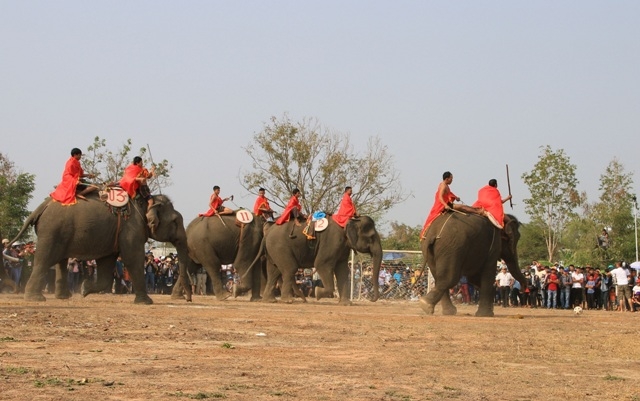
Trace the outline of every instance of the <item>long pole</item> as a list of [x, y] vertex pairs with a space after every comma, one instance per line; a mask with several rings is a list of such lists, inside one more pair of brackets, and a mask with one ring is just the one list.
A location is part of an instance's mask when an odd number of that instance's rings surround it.
[[638, 240], [637, 219], [637, 213], [638, 209], [637, 198], [634, 194], [633, 198], [634, 204], [634, 219], [635, 235], [636, 255], [636, 261], [638, 261]]
[[[508, 188], [508, 194], [511, 195], [510, 179], [509, 174], [509, 168], [507, 163], [506, 167], [506, 171]], [[510, 206], [512, 210], [513, 208], [513, 206], [512, 199], [510, 199]]]

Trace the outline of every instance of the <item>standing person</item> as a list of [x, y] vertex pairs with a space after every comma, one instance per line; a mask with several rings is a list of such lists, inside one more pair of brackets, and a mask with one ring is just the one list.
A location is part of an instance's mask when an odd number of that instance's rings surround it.
[[434, 202], [423, 227], [420, 237], [423, 240], [428, 228], [435, 219], [446, 210], [452, 209], [468, 213], [482, 214], [482, 209], [475, 208], [464, 205], [456, 204], [452, 203], [456, 201], [460, 202], [460, 198], [455, 195], [450, 189], [450, 185], [453, 180], [453, 176], [451, 172], [447, 171], [443, 173], [443, 179], [440, 183], [436, 192]]
[[609, 299], [609, 291], [612, 285], [612, 278], [606, 274], [606, 269], [605, 272], [601, 274], [600, 289], [600, 304], [603, 310], [610, 310]]
[[564, 309], [569, 309], [570, 303], [570, 296], [572, 284], [572, 278], [570, 274], [568, 269], [563, 269], [561, 276], [561, 289], [560, 306]]
[[572, 275], [572, 287], [571, 292], [572, 306], [581, 305], [583, 300], [582, 297], [584, 278], [581, 268], [577, 267]]
[[500, 272], [496, 277], [496, 285], [500, 290], [500, 295], [502, 302], [502, 306], [505, 308], [509, 306], [509, 296], [511, 288], [515, 280], [511, 274], [507, 271], [507, 267], [503, 265]]
[[155, 282], [155, 278], [158, 267], [155, 262], [153, 253], [149, 252], [147, 255], [145, 263], [145, 280], [147, 292], [154, 293], [156, 289]]
[[232, 197], [222, 198], [219, 195], [220, 191], [220, 187], [216, 185], [213, 188], [213, 192], [210, 198], [209, 203], [210, 209], [206, 212], [204, 214], [200, 214], [200, 216], [209, 217], [217, 214], [220, 215], [229, 215], [233, 213], [233, 211], [223, 205], [224, 202], [232, 199]]
[[586, 293], [587, 309], [595, 309], [596, 305], [595, 300], [595, 290], [596, 282], [593, 273], [589, 275], [588, 274], [586, 285], [585, 283]]
[[301, 194], [300, 190], [295, 187], [292, 191], [292, 195], [282, 214], [276, 221], [276, 225], [281, 225], [289, 221], [292, 217], [295, 225], [300, 226], [300, 224], [298, 221], [298, 217], [306, 218], [302, 213], [302, 207], [299, 201]]
[[206, 295], [206, 289], [207, 275], [206, 271], [203, 266], [200, 266], [197, 271], [196, 278], [196, 289], [195, 294], [200, 295]]
[[482, 187], [478, 192], [478, 198], [472, 206], [485, 211], [490, 220], [500, 228], [504, 228], [504, 211], [503, 204], [513, 197], [510, 195], [503, 199], [497, 187], [498, 185], [496, 179], [491, 179], [486, 186]]
[[553, 266], [550, 272], [547, 277], [547, 309], [555, 309], [557, 306], [557, 296], [559, 285], [559, 279], [557, 274], [557, 270], [555, 266]]
[[258, 192], [258, 196], [254, 204], [254, 208], [253, 213], [257, 216], [262, 216], [263, 219], [267, 221], [273, 221], [273, 216], [274, 212], [271, 208], [269, 204], [268, 200], [265, 195], [266, 191], [264, 188], [259, 188]]
[[344, 228], [349, 220], [353, 217], [357, 217], [357, 213], [351, 197], [352, 193], [352, 187], [348, 186], [345, 189], [341, 203], [337, 212], [332, 215], [333, 220], [339, 225]]
[[15, 284], [14, 292], [17, 293], [20, 291], [20, 281], [22, 273], [22, 259], [23, 255], [20, 249], [19, 250], [21, 244], [17, 242], [11, 245], [8, 239], [3, 239], [3, 249], [2, 254], [3, 263], [6, 274]]
[[616, 262], [615, 269], [606, 274], [608, 274], [615, 278], [614, 279], [616, 283], [616, 291], [617, 295], [618, 303], [620, 307], [620, 311], [632, 311], [630, 307], [630, 303], [631, 293], [629, 285], [629, 272], [623, 268], [621, 262]]
[[118, 256], [115, 265], [114, 270], [115, 290], [115, 294], [122, 294], [124, 282], [124, 264], [121, 256]]
[[141, 197], [147, 201], [149, 207], [153, 206], [153, 199], [149, 188], [147, 184], [147, 179], [153, 177], [155, 170], [155, 166], [152, 167], [150, 171], [143, 167], [142, 158], [139, 156], [135, 156], [132, 163], [125, 169], [123, 177], [120, 181], [120, 185], [127, 193], [132, 201], [138, 192]]
[[87, 199], [83, 196], [97, 188], [93, 187], [88, 187], [80, 183], [80, 179], [85, 177], [90, 178], [94, 178], [94, 174], [85, 174], [81, 166], [80, 161], [82, 155], [82, 151], [76, 147], [71, 150], [71, 156], [66, 162], [61, 181], [56, 188], [50, 195], [52, 199], [64, 205], [72, 205], [76, 203], [76, 190], [81, 188], [81, 192], [77, 194], [78, 198]]

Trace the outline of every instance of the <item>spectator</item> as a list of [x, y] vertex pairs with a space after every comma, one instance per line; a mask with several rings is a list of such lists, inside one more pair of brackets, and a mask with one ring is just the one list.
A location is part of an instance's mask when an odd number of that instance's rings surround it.
[[503, 308], [509, 307], [509, 296], [511, 288], [515, 280], [511, 274], [507, 271], [507, 267], [503, 265], [500, 272], [496, 277], [496, 285], [500, 290], [500, 296], [502, 303]]
[[563, 269], [561, 273], [560, 281], [561, 285], [561, 289], [560, 306], [564, 309], [569, 309], [570, 305], [570, 298], [572, 283], [572, 278], [569, 269]]
[[594, 275], [592, 274], [591, 274], [587, 276], [587, 281], [585, 285], [586, 291], [587, 309], [595, 309], [595, 288], [596, 284]]
[[[572, 306], [581, 305], [583, 300], [582, 295], [584, 280], [584, 276], [580, 268], [576, 268], [574, 273], [572, 275], [572, 283], [571, 296]], [[570, 265], [570, 269], [571, 267], [574, 265]]]
[[113, 275], [115, 284], [114, 285], [114, 290], [115, 294], [123, 294], [124, 276], [124, 264], [121, 256], [118, 256], [114, 267], [114, 271]]
[[616, 283], [616, 293], [620, 311], [632, 311], [630, 307], [630, 301], [631, 295], [629, 285], [629, 272], [623, 268], [621, 262], [616, 262], [616, 268], [607, 274], [611, 275], [614, 279]]
[[521, 286], [519, 282], [516, 280], [514, 280], [511, 290], [510, 295], [511, 307], [516, 307], [520, 305], [519, 302], [521, 290]]
[[158, 267], [154, 259], [154, 255], [152, 253], [148, 253], [145, 262], [145, 278], [146, 288], [148, 293], [155, 293], [156, 287], [155, 277]]
[[195, 294], [198, 295], [206, 295], [206, 289], [207, 275], [206, 271], [203, 266], [199, 266], [197, 270], [196, 279], [196, 289]]
[[467, 305], [471, 304], [471, 299], [469, 290], [469, 286], [468, 282], [467, 277], [463, 275], [460, 280], [459, 285], [460, 285], [460, 289], [463, 299], [463, 304]]
[[559, 281], [557, 273], [557, 269], [556, 266], [552, 266], [550, 273], [546, 276], [547, 290], [547, 309], [555, 309], [557, 306], [557, 296], [559, 285]]

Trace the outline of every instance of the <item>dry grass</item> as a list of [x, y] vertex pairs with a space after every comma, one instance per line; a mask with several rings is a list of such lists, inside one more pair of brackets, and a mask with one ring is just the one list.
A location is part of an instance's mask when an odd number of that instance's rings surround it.
[[415, 302], [362, 302], [349, 307], [339, 307], [334, 300], [288, 304], [249, 303], [245, 298], [220, 302], [211, 297], [197, 297], [193, 304], [173, 301], [167, 296], [155, 295], [153, 306], [132, 305], [133, 296], [93, 295], [85, 299], [57, 300], [50, 298], [43, 304], [26, 303], [19, 296], [2, 294], [0, 298], [0, 399], [31, 400], [172, 400], [209, 399], [244, 400], [433, 400], [640, 400], [640, 363], [634, 349], [640, 338], [640, 314], [588, 311], [577, 317], [571, 312], [496, 308], [496, 318], [474, 318], [475, 307], [461, 305], [457, 316], [425, 315]]

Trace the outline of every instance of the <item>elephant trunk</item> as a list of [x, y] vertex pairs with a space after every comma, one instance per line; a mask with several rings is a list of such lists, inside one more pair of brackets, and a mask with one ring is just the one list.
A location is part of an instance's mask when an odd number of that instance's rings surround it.
[[376, 233], [376, 239], [370, 248], [370, 253], [372, 257], [373, 268], [372, 275], [372, 294], [369, 301], [376, 302], [379, 298], [379, 287], [378, 278], [382, 262], [383, 253], [382, 251], [382, 247], [379, 236], [378, 237]]

